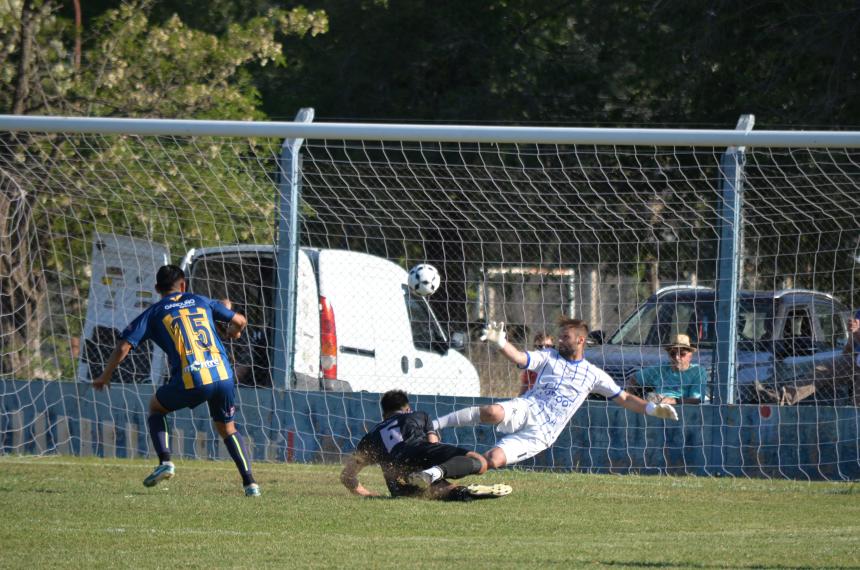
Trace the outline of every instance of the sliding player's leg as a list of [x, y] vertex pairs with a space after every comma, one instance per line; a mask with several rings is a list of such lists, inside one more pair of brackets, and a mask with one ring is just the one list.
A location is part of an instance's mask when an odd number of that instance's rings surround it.
[[429, 485], [443, 479], [459, 479], [471, 475], [476, 475], [485, 473], [487, 469], [487, 461], [483, 457], [476, 453], [470, 451], [463, 455], [459, 455], [438, 463], [428, 468], [412, 473], [409, 478], [411, 483], [424, 486]]
[[407, 466], [415, 468], [415, 472], [409, 475], [410, 483], [425, 487], [445, 478], [456, 479], [475, 474], [483, 474], [487, 469], [487, 462], [480, 454], [460, 447], [441, 443], [422, 443], [407, 445], [401, 453], [400, 461]]
[[468, 501], [477, 498], [490, 498], [503, 496], [512, 492], [509, 486], [500, 484], [492, 485], [483, 485], [457, 486], [447, 480], [486, 473], [487, 461], [478, 453], [454, 446], [440, 443], [431, 444], [424, 442], [407, 446], [399, 455], [397, 460], [404, 470], [425, 468], [409, 474], [407, 487], [414, 489], [415, 493], [431, 499], [454, 501]]
[[426, 496], [433, 499], [449, 501], [469, 501], [477, 499], [486, 499], [497, 498], [509, 495], [512, 491], [512, 487], [508, 485], [499, 483], [491, 484], [473, 484], [466, 486], [456, 486], [444, 479], [430, 486], [426, 493]]

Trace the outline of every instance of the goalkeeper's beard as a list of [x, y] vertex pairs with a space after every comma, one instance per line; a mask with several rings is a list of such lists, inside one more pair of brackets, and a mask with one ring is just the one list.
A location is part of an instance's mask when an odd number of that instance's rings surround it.
[[566, 360], [571, 360], [575, 356], [575, 352], [572, 347], [568, 345], [560, 344], [557, 349], [559, 355]]

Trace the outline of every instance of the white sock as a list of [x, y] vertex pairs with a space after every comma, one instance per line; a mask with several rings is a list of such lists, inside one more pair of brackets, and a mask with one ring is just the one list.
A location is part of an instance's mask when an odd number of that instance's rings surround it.
[[444, 474], [441, 468], [436, 466], [424, 470], [424, 473], [430, 475], [431, 479], [431, 483], [434, 483], [443, 477]]
[[464, 408], [433, 420], [433, 427], [438, 430], [450, 427], [458, 427], [463, 426], [476, 425], [480, 423], [480, 406], [472, 406], [474, 407]]

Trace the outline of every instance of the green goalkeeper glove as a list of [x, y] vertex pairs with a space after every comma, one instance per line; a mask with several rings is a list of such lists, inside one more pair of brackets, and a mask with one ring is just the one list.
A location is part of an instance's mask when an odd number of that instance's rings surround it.
[[657, 404], [650, 402], [646, 405], [645, 412], [648, 415], [664, 419], [670, 419], [676, 421], [678, 420], [678, 416], [677, 412], [673, 406], [668, 404]]
[[499, 349], [503, 349], [507, 342], [504, 322], [498, 322], [492, 321], [482, 330], [482, 334], [479, 340], [486, 342], [495, 343]]

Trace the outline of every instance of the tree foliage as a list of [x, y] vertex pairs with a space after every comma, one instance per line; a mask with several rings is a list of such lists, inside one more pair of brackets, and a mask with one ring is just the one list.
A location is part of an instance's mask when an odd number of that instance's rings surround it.
[[[860, 125], [860, 6], [852, 0], [812, 1], [725, 0], [696, 3], [673, 0], [490, 0], [484, 2], [401, 0], [309, 0], [303, 3], [269, 0], [97, 0], [85, 3], [83, 29], [74, 27], [70, 3], [57, 0], [8, 0], [0, 3], [0, 110], [7, 113], [213, 119], [291, 119], [300, 107], [316, 107], [318, 118], [333, 119], [564, 124], [717, 126], [731, 128], [741, 113], [755, 113], [758, 127], [810, 126], [853, 127]], [[272, 173], [277, 141], [230, 141], [82, 136], [66, 137], [6, 136], [0, 142], [0, 176], [3, 180], [0, 212], [14, 208], [40, 238], [23, 241], [40, 245], [40, 269], [54, 277], [33, 280], [32, 299], [86, 285], [89, 239], [93, 231], [113, 231], [164, 242], [177, 249], [222, 243], [273, 241]], [[711, 228], [686, 225], [666, 205], [680, 193], [696, 212], [712, 208], [711, 175], [689, 188], [667, 183], [642, 206], [653, 214], [654, 232], [643, 237], [610, 227], [618, 242], [603, 238], [600, 260], [626, 256], [617, 243], [637, 243], [639, 262], [656, 264], [663, 248], [691, 247], [678, 257], [713, 259]], [[446, 273], [463, 275], [467, 254], [461, 246], [472, 238], [458, 225], [462, 244], [443, 239], [452, 228], [439, 226], [439, 239], [427, 238], [420, 253], [449, 263]], [[569, 238], [536, 234], [535, 242], [556, 242], [559, 253], [547, 262], [574, 263], [579, 260]], [[325, 227], [320, 231], [358, 241], [367, 230], [347, 216], [340, 227]], [[848, 228], [829, 264], [839, 267], [856, 246], [856, 228]], [[673, 172], [698, 166], [682, 153], [659, 167]], [[81, 306], [62, 301], [72, 333], [80, 328]], [[614, 203], [594, 221], [598, 233], [622, 211]], [[814, 243], [791, 262], [807, 268], [821, 247]], [[454, 211], [468, 200], [457, 189], [441, 188]], [[381, 236], [410, 250], [402, 229], [396, 228]], [[649, 186], [649, 181], [626, 179], [629, 189]], [[320, 207], [308, 210], [308, 224], [325, 223], [313, 217]], [[207, 214], [187, 214], [204, 201]], [[78, 36], [83, 49], [79, 59], [73, 54]], [[142, 207], [130, 213], [129, 195]], [[613, 182], [612, 191], [622, 196], [626, 189]], [[540, 197], [522, 195], [523, 207]], [[672, 268], [708, 273], [704, 267]]]
[[314, 105], [320, 116], [360, 119], [374, 118], [443, 121], [498, 121], [616, 125], [625, 124], [722, 125], [731, 129], [741, 113], [756, 113], [759, 125], [829, 125], [840, 127], [860, 124], [860, 36], [857, 29], [860, 6], [851, 0], [801, 2], [737, 1], [684, 2], [677, 0], [536, 0], [475, 2], [402, 0], [396, 2], [315, 0], [308, 5], [325, 9], [331, 20], [331, 31], [317, 43], [286, 41], [291, 65], [287, 73], [276, 75], [264, 69], [261, 84], [265, 108], [270, 115], [289, 116], [300, 106]]
[[[6, 133], [0, 145], [0, 172], [3, 178], [0, 212], [15, 207], [28, 230], [12, 248], [39, 247], [39, 252], [17, 251], [16, 256], [41, 260], [32, 266], [34, 277], [23, 306], [55, 302], [64, 308], [65, 323], [50, 322], [45, 335], [39, 332], [39, 319], [31, 319], [20, 340], [4, 333], [22, 329], [5, 310], [0, 336], [4, 346], [21, 343], [31, 347], [39, 336], [47, 343], [81, 331], [83, 307], [81, 293], [88, 286], [90, 239], [94, 231], [114, 232], [170, 244], [179, 253], [188, 248], [224, 242], [272, 241], [274, 150], [280, 141], [245, 141], [86, 135], [38, 135]], [[327, 17], [322, 11], [268, 9], [264, 14], [230, 24], [218, 35], [188, 27], [175, 14], [161, 21], [151, 20], [149, 2], [124, 3], [90, 20], [80, 60], [73, 57], [75, 26], [60, 14], [56, 3], [39, 0], [14, 0], [0, 4], [0, 107], [7, 113], [100, 116], [210, 118], [247, 120], [264, 118], [249, 66], [282, 67], [285, 62], [279, 37], [316, 35], [326, 31]], [[0, 365], [0, 375], [22, 375], [25, 363], [30, 374], [49, 375], [53, 372], [33, 372], [33, 361]]]
[[[316, 35], [327, 31], [326, 13], [298, 8], [290, 10], [274, 9], [240, 23], [231, 23], [220, 36], [190, 28], [175, 14], [162, 23], [153, 23], [149, 16], [151, 7], [149, 2], [124, 3], [94, 18], [88, 27], [81, 68], [76, 69], [71, 55], [74, 27], [70, 21], [58, 15], [58, 6], [49, 1], [12, 0], [0, 6], [0, 44], [3, 48], [0, 63], [0, 106], [8, 112], [13, 108], [16, 83], [30, 83], [29, 96], [20, 112], [96, 116], [170, 117], [238, 119], [261, 118], [259, 96], [247, 68], [251, 65], [283, 67], [285, 60], [278, 37]], [[19, 70], [23, 35], [22, 28], [29, 22], [35, 31], [33, 59], [25, 69]]]

